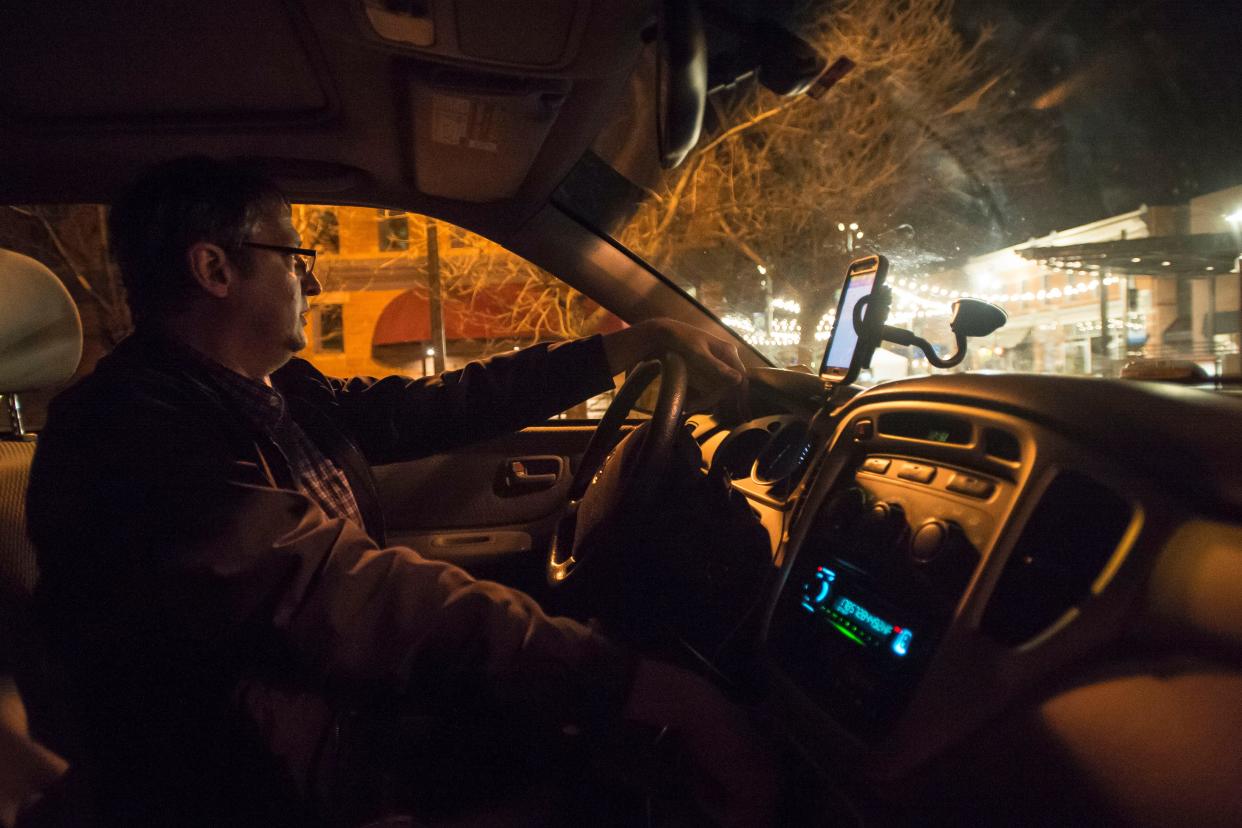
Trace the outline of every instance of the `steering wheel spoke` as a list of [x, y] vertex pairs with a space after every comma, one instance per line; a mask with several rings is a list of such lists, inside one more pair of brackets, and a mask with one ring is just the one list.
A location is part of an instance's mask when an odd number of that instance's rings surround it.
[[[555, 588], [587, 580], [586, 571], [603, 569], [606, 562], [601, 559], [617, 546], [606, 541], [632, 516], [641, 515], [650, 504], [667, 469], [681, 422], [687, 390], [687, 371], [681, 356], [670, 352], [658, 360], [643, 363], [633, 370], [605, 413], [587, 447], [570, 488], [570, 500], [554, 534], [546, 568], [548, 583]], [[642, 393], [658, 376], [661, 382], [658, 398], [650, 420], [628, 435], [620, 436], [627, 416]]]

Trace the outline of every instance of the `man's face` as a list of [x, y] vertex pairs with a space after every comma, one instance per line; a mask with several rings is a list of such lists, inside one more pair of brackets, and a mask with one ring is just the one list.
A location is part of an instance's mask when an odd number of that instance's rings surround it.
[[[242, 276], [236, 298], [239, 324], [243, 326], [241, 332], [261, 353], [278, 367], [293, 354], [306, 346], [305, 317], [309, 307], [308, 296], [320, 293], [320, 285], [313, 275], [304, 277], [299, 271], [291, 254], [247, 246], [245, 257], [238, 264]], [[254, 243], [295, 247], [301, 246], [300, 237], [292, 224], [288, 206], [272, 205], [265, 210], [250, 232], [246, 240]]]

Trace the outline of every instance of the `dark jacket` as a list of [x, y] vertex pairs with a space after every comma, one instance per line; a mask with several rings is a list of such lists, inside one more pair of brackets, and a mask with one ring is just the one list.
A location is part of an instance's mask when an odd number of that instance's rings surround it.
[[300, 426], [349, 476], [369, 531], [328, 516], [292, 487], [290, 472], [278, 448], [238, 413], [196, 364], [159, 337], [138, 334], [123, 342], [92, 374], [53, 401], [35, 458], [28, 498], [29, 525], [43, 572], [39, 595], [56, 643], [70, 670], [105, 812], [130, 823], [306, 822], [337, 796], [342, 714], [350, 710], [512, 717], [537, 726], [596, 726], [619, 709], [626, 687], [625, 659], [613, 646], [574, 621], [546, 616], [529, 597], [402, 548], [384, 548], [369, 466], [428, 455], [535, 423], [611, 386], [599, 338], [529, 349], [430, 379], [332, 380], [298, 358], [272, 376]]

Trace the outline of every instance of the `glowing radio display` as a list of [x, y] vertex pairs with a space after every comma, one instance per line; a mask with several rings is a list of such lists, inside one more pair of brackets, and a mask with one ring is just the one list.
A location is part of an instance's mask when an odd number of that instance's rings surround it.
[[891, 623], [851, 598], [838, 593], [836, 571], [822, 566], [817, 568], [813, 579], [804, 585], [801, 605], [803, 609], [820, 619], [846, 638], [864, 647], [885, 650], [898, 657], [905, 657], [909, 652], [914, 635], [910, 629]]

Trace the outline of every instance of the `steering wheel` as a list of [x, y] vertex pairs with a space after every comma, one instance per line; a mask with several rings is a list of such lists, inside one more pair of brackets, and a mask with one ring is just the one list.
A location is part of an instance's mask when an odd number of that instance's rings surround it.
[[[602, 569], [608, 551], [617, 549], [616, 536], [623, 517], [643, 514], [652, 501], [667, 468], [681, 423], [687, 390], [687, 370], [682, 357], [670, 351], [659, 359], [643, 363], [631, 373], [608, 408], [592, 436], [570, 487], [569, 503], [553, 537], [546, 569], [549, 585], [559, 588], [588, 579], [586, 572]], [[650, 419], [619, 442], [617, 438], [628, 415], [641, 394], [658, 377], [662, 378], [658, 398]]]

